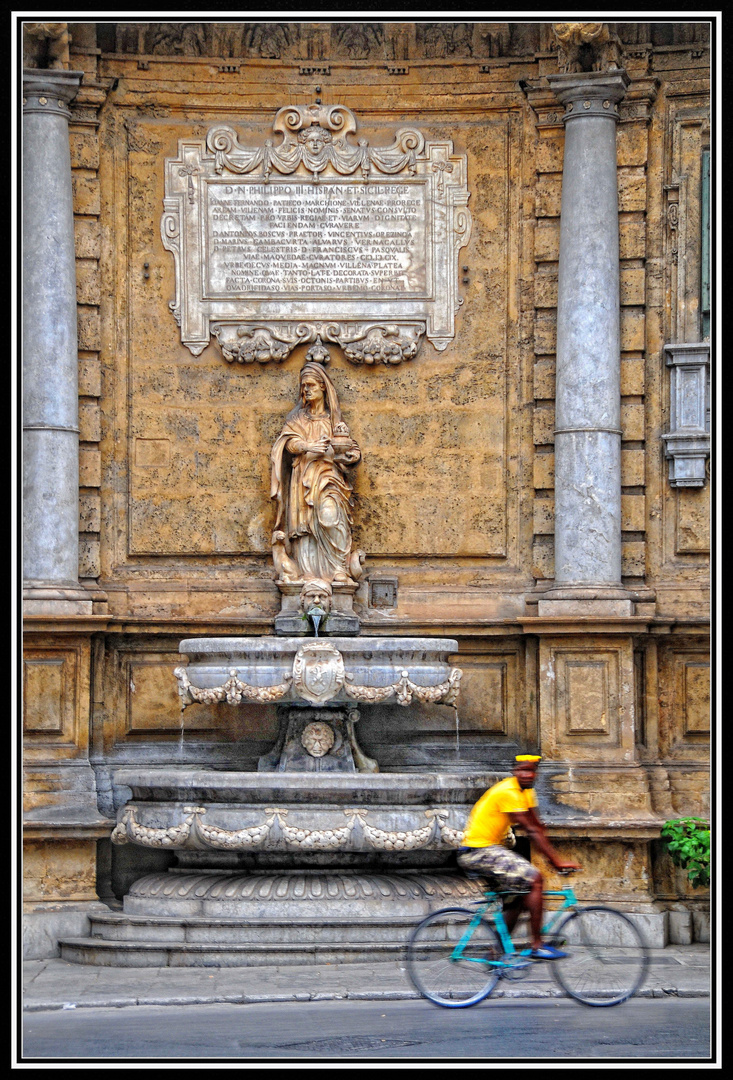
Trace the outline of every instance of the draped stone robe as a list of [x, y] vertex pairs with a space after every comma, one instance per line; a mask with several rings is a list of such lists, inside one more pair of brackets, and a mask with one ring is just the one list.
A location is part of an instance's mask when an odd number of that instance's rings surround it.
[[[349, 502], [353, 488], [344, 474], [343, 463], [306, 451], [306, 447], [323, 438], [333, 438], [333, 428], [330, 412], [313, 417], [301, 406], [289, 415], [272, 451], [272, 497], [277, 499], [278, 509], [275, 529], [283, 529], [290, 540], [292, 557], [296, 561], [304, 579], [316, 577], [328, 581], [349, 579], [348, 561], [351, 550], [351, 521]], [[359, 447], [353, 441], [351, 456], [356, 458], [348, 464], [355, 464], [360, 458]]]

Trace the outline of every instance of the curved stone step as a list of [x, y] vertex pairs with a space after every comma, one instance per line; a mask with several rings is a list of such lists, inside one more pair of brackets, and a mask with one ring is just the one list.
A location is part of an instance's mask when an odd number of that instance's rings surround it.
[[61, 958], [72, 963], [116, 967], [229, 967], [325, 964], [392, 961], [404, 959], [407, 942], [358, 942], [258, 944], [253, 943], [239, 944], [150, 941], [112, 941], [99, 938], [78, 939], [67, 939], [60, 942]]
[[412, 928], [420, 921], [420, 917], [398, 916], [389, 919], [348, 917], [306, 918], [299, 919], [274, 917], [248, 920], [198, 917], [147, 916], [110, 912], [90, 915], [90, 933], [93, 940], [108, 941], [195, 944], [264, 944], [283, 945], [294, 944], [375, 943], [379, 942], [399, 944], [407, 939]]

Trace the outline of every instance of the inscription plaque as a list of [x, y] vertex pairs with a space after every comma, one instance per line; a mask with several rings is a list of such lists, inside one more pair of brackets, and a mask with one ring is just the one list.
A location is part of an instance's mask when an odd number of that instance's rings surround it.
[[325, 181], [317, 185], [249, 182], [237, 186], [210, 184], [207, 191], [209, 254], [205, 260], [207, 299], [243, 295], [266, 299], [272, 293], [338, 296], [342, 294], [389, 297], [396, 293], [424, 296], [426, 285], [426, 183], [357, 185]]
[[414, 357], [424, 334], [441, 351], [454, 336], [454, 316], [461, 302], [457, 294], [458, 257], [470, 234], [465, 156], [455, 155], [450, 140], [430, 141], [415, 129], [401, 129], [387, 148], [371, 148], [365, 139], [350, 143], [357, 121], [345, 106], [314, 106], [281, 108], [272, 127], [284, 137], [276, 148], [269, 139], [259, 149], [240, 145], [236, 132], [227, 125], [211, 129], [205, 139], [179, 140], [179, 158], [166, 160], [166, 193], [161, 228], [163, 243], [175, 259], [176, 295], [170, 306], [181, 328], [181, 341], [198, 356], [215, 334], [226, 360], [243, 362], [284, 360], [296, 345], [320, 339], [340, 345], [351, 363], [397, 363]]

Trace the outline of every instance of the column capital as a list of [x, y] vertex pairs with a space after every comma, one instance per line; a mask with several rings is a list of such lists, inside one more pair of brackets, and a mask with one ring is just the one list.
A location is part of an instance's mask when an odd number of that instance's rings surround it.
[[565, 107], [564, 122], [584, 116], [597, 116], [601, 115], [618, 120], [618, 104], [624, 97], [631, 80], [624, 70], [619, 69], [607, 72], [592, 72], [559, 74], [548, 76], [548, 82], [556, 97]]
[[49, 69], [23, 69], [23, 113], [53, 113], [69, 118], [70, 114], [68, 106], [78, 92], [84, 76], [83, 72]]

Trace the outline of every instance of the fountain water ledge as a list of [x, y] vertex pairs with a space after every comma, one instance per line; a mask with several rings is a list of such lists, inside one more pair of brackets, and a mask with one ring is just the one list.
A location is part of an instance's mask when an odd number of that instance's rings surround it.
[[241, 773], [196, 769], [122, 769], [115, 770], [115, 785], [130, 788], [131, 798], [121, 807], [112, 837], [113, 842], [171, 851], [248, 852], [286, 852], [293, 855], [315, 852], [407, 853], [420, 850], [447, 853], [459, 846], [469, 809], [498, 775], [484, 773], [368, 774], [334, 772], [319, 774], [316, 787], [297, 772]]
[[317, 705], [348, 702], [380, 703], [394, 699], [399, 705], [408, 706], [414, 699], [423, 703], [454, 705], [458, 697], [462, 672], [448, 664], [447, 655], [457, 653], [458, 645], [455, 639], [340, 637], [303, 641], [302, 637], [251, 637], [185, 639], [180, 643], [179, 652], [188, 658], [188, 666], [175, 668], [183, 708], [193, 703], [304, 702]]

